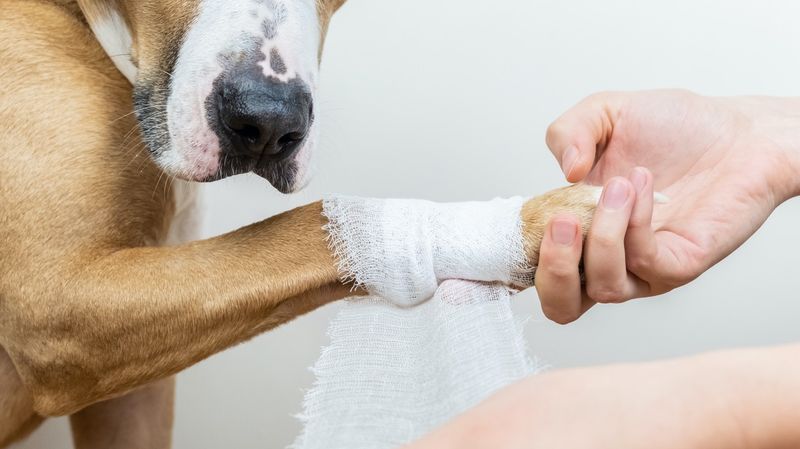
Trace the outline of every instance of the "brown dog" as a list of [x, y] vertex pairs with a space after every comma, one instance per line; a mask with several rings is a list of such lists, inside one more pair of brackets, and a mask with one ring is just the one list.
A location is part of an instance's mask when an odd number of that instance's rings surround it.
[[[268, 179], [278, 189], [287, 193], [304, 186], [316, 130], [314, 115], [318, 60], [329, 19], [345, 0], [3, 0], [0, 4], [0, 392], [0, 448], [27, 435], [47, 416], [70, 414], [76, 448], [164, 448], [170, 445], [174, 374], [204, 358], [348, 294], [350, 288], [341, 284], [325, 239], [320, 203], [311, 204], [217, 238], [191, 243], [191, 185], [177, 180], [210, 181], [250, 170]], [[577, 186], [529, 202], [523, 212], [532, 264], [548, 217], [560, 211], [578, 212], [588, 224], [594, 193]]]

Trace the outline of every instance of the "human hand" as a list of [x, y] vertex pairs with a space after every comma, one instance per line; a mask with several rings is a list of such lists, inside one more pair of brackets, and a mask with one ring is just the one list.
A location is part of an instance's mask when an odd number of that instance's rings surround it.
[[[545, 315], [556, 322], [570, 323], [596, 303], [622, 302], [634, 298], [659, 295], [689, 282], [736, 249], [760, 227], [777, 205], [798, 193], [800, 141], [800, 104], [797, 100], [761, 97], [709, 98], [682, 91], [653, 91], [630, 93], [607, 93], [591, 96], [556, 120], [548, 129], [547, 142], [570, 182], [580, 181], [606, 186], [584, 245], [577, 227], [580, 220], [570, 215], [557, 215], [550, 223], [541, 246], [535, 283]], [[666, 194], [669, 203], [653, 206], [653, 190]], [[578, 267], [582, 255], [585, 273], [585, 286], [581, 285]]]

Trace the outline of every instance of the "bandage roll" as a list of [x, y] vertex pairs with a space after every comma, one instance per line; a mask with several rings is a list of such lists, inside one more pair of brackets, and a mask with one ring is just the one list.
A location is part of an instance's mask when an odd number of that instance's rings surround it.
[[323, 202], [331, 244], [340, 263], [341, 276], [366, 289], [372, 296], [347, 299], [328, 329], [330, 341], [312, 370], [317, 380], [305, 397], [304, 410], [299, 416], [305, 428], [292, 447], [296, 449], [392, 449], [414, 441], [485, 399], [493, 392], [537, 370], [527, 355], [521, 324], [512, 314], [510, 282], [519, 285], [520, 273], [530, 273], [524, 255], [520, 216], [523, 199], [497, 200], [484, 203], [439, 204], [412, 200], [386, 200], [334, 197]]

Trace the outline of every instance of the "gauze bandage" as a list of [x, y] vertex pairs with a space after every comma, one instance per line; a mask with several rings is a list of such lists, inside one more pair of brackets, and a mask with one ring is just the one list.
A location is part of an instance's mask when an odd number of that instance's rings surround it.
[[534, 365], [527, 357], [520, 324], [512, 315], [508, 285], [530, 285], [533, 276], [523, 249], [520, 214], [523, 199], [498, 200], [482, 203], [439, 204], [409, 200], [380, 200], [334, 197], [323, 202], [332, 246], [341, 265], [342, 277], [367, 290], [372, 296], [348, 300], [328, 330], [331, 342], [313, 368], [317, 382], [307, 394], [301, 418], [306, 427], [294, 445], [295, 449], [390, 449], [411, 442], [486, 398], [492, 392], [534, 371]]

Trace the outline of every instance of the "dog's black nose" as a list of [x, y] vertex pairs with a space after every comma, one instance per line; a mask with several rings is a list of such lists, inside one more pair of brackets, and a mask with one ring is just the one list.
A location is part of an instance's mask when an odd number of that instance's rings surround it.
[[217, 88], [217, 109], [219, 116], [219, 130], [230, 143], [231, 150], [237, 155], [264, 161], [284, 159], [295, 153], [306, 137], [312, 118], [313, 113], [311, 96], [304, 83], [295, 81], [281, 82], [273, 78], [267, 78], [259, 71], [233, 71], [222, 78]]

